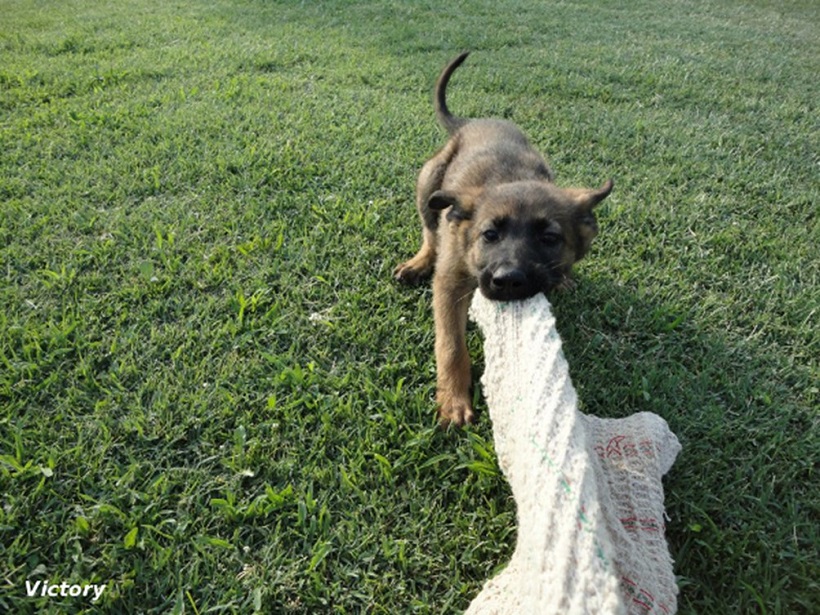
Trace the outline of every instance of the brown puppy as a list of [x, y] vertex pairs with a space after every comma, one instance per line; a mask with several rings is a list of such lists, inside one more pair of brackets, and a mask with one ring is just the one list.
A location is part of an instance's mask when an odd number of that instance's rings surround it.
[[523, 133], [512, 122], [490, 119], [470, 120], [453, 116], [446, 107], [445, 92], [450, 76], [469, 54], [463, 52], [444, 69], [436, 82], [434, 102], [438, 121], [450, 134], [449, 142], [424, 165], [418, 177], [416, 203], [423, 225], [423, 243], [416, 256], [397, 267], [393, 275], [402, 282], [414, 283], [433, 273], [433, 306], [436, 329], [437, 397], [439, 420], [444, 424], [462, 425], [474, 419], [470, 395], [471, 377], [466, 335], [468, 309], [476, 287], [490, 299], [502, 301], [520, 300], [561, 287], [568, 287], [570, 267], [587, 253], [598, 230], [593, 208], [609, 194], [613, 185], [611, 179], [598, 189], [561, 189], [552, 183], [553, 175], [542, 156], [531, 146]]

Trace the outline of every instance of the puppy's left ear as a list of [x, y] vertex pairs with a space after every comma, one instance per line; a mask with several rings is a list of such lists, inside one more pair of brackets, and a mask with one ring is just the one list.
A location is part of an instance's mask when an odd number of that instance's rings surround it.
[[593, 209], [611, 193], [614, 185], [611, 178], [599, 189], [572, 189], [568, 191], [577, 208], [575, 216], [575, 228], [578, 240], [575, 257], [576, 261], [580, 260], [589, 250], [593, 240], [598, 234], [598, 225]]
[[609, 179], [603, 186], [597, 189], [569, 189], [568, 192], [580, 210], [587, 212], [591, 212], [593, 208], [606, 198], [611, 192], [614, 186], [613, 180]]

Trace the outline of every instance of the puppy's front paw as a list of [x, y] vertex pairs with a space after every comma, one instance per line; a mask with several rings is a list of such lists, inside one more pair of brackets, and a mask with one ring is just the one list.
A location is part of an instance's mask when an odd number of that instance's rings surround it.
[[418, 271], [411, 266], [408, 261], [400, 264], [394, 269], [393, 276], [398, 281], [405, 284], [415, 284], [420, 280], [420, 276], [418, 275]]
[[398, 265], [394, 270], [393, 274], [395, 279], [402, 283], [411, 285], [416, 284], [430, 275], [433, 268], [425, 265], [416, 261], [418, 260], [414, 258]]
[[468, 423], [472, 424], [475, 420], [475, 416], [469, 399], [461, 400], [439, 396], [438, 419], [442, 427], [447, 427], [451, 425], [461, 427]]
[[434, 267], [435, 257], [435, 250], [431, 247], [427, 241], [417, 253], [410, 259], [397, 266], [394, 270], [394, 276], [396, 280], [406, 284], [415, 284], [431, 275]]

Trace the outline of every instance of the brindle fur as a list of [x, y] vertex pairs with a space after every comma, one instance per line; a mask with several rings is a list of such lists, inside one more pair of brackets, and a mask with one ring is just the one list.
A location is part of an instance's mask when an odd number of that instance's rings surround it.
[[449, 132], [450, 140], [422, 167], [417, 183], [416, 204], [423, 226], [423, 244], [415, 256], [397, 267], [393, 275], [404, 283], [415, 283], [433, 273], [433, 306], [436, 329], [437, 397], [439, 420], [444, 424], [462, 425], [474, 419], [470, 393], [470, 360], [465, 340], [468, 308], [476, 287], [488, 298], [501, 301], [520, 300], [555, 289], [571, 287], [569, 271], [588, 251], [598, 229], [593, 208], [609, 194], [613, 185], [610, 179], [600, 189], [560, 188], [553, 183], [553, 174], [543, 157], [530, 145], [525, 135], [511, 122], [493, 119], [466, 119], [453, 116], [448, 109], [445, 96], [448, 80], [469, 54], [463, 53], [444, 68], [436, 83], [434, 101], [438, 122]]

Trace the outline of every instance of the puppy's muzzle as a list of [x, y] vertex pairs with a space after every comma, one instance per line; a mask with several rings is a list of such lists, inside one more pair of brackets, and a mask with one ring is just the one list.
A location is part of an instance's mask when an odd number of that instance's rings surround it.
[[522, 300], [531, 297], [541, 290], [521, 268], [509, 265], [500, 265], [494, 269], [483, 271], [479, 284], [482, 294], [489, 299], [500, 301], [509, 301]]

